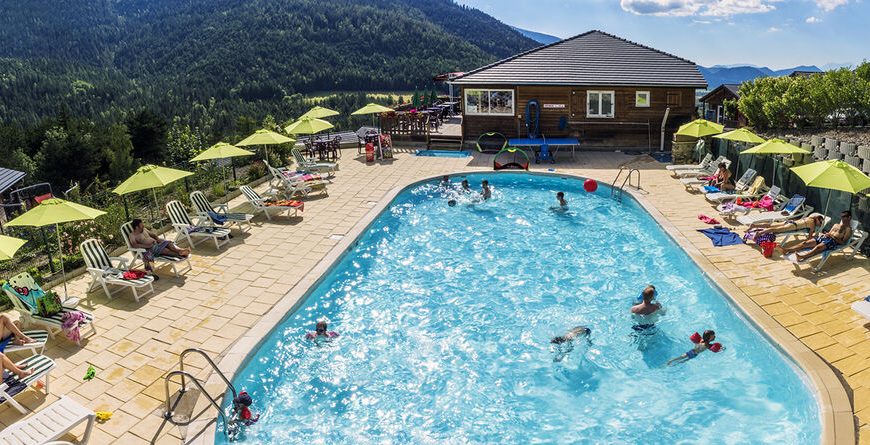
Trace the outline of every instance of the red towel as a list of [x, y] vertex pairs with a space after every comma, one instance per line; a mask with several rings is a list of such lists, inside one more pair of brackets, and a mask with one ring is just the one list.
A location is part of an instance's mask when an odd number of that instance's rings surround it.
[[710, 217], [703, 214], [698, 214], [698, 219], [706, 223], [711, 224], [721, 224], [714, 218]]

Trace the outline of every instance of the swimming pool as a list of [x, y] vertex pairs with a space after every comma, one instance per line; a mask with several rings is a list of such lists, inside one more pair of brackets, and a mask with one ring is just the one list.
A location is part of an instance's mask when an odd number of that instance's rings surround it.
[[[486, 178], [494, 187], [494, 200], [472, 205], [462, 199], [452, 208], [434, 180], [402, 192], [295, 312], [289, 315], [263, 342], [233, 380], [236, 386], [253, 394], [253, 410], [264, 415], [238, 442], [255, 444], [480, 443], [819, 443], [820, 429], [818, 405], [801, 372], [742, 317], [694, 263], [632, 198], [619, 205], [610, 200], [607, 186], [587, 195], [578, 179], [515, 173], [467, 175], [474, 189]], [[633, 298], [651, 281], [667, 309], [651, 336], [637, 333], [627, 312]], [[689, 334], [713, 328], [727, 349], [717, 354], [707, 352], [683, 365], [665, 368], [664, 363], [690, 349]], [[579, 324], [592, 328], [591, 345], [581, 341], [559, 362], [548, 340]], [[303, 338], [321, 316], [342, 336], [329, 343], [316, 345]], [[570, 212], [551, 211], [556, 191], [566, 191]], [[215, 441], [226, 443], [219, 428]]]
[[444, 150], [424, 149], [426, 150], [418, 150], [415, 152], [415, 156], [434, 157], [464, 158], [467, 157], [471, 154], [466, 151]]

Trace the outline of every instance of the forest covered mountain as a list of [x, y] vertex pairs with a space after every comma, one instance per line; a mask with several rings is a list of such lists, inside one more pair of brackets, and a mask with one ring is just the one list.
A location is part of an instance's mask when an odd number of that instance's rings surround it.
[[711, 67], [707, 67], [699, 66], [699, 70], [705, 78], [708, 84], [708, 89], [712, 90], [723, 84], [738, 84], [761, 77], [773, 77], [786, 76], [796, 71], [819, 72], [823, 71], [815, 66], [808, 66], [804, 65], [780, 70], [773, 70], [767, 67], [760, 67], [749, 65], [716, 65]]
[[33, 124], [64, 109], [74, 115], [106, 120], [122, 118], [130, 109], [146, 107], [164, 116], [182, 115], [194, 105], [214, 99], [223, 111], [257, 117], [280, 108], [289, 95], [319, 91], [407, 90], [428, 87], [435, 73], [467, 70], [539, 45], [534, 41], [480, 11], [455, 4], [452, 0], [209, 0], [14, 0], [5, 2], [0, 17], [0, 121]]

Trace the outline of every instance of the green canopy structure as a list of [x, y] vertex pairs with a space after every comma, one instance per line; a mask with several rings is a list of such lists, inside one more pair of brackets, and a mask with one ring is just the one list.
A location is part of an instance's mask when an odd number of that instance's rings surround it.
[[827, 214], [828, 206], [830, 202], [831, 191], [836, 190], [854, 194], [870, 188], [870, 177], [846, 162], [838, 160], [826, 160], [792, 168], [791, 171], [803, 180], [807, 186], [820, 188], [829, 190], [824, 213]]
[[212, 160], [254, 155], [256, 153], [243, 149], [239, 148], [231, 144], [224, 142], [219, 142], [202, 152], [190, 160], [193, 162], [200, 161]]
[[334, 110], [319, 106], [315, 106], [301, 116], [303, 118], [307, 117], [320, 119], [328, 117], [335, 116], [340, 114], [339, 112]]
[[106, 212], [57, 198], [50, 198], [43, 201], [38, 205], [20, 216], [7, 223], [8, 227], [24, 226], [40, 227], [54, 225], [57, 234], [64, 288], [64, 300], [68, 300], [61, 239], [59, 225], [64, 223], [87, 220], [92, 220], [107, 213]]
[[[375, 115], [378, 115], [382, 113], [392, 112], [396, 111], [394, 109], [381, 105], [373, 103], [370, 103], [365, 106], [351, 113], [351, 115], [363, 115], [372, 114], [372, 125], [375, 126]], [[380, 132], [380, 125], [377, 126]]]
[[296, 144], [296, 139], [291, 138], [273, 131], [265, 129], [260, 129], [251, 135], [234, 145], [237, 146], [247, 146], [262, 145], [264, 148], [264, 154], [267, 162], [270, 162], [268, 148], [269, 145], [279, 145], [288, 143], [292, 144]]
[[[810, 154], [810, 152], [802, 148], [798, 147], [780, 139], [771, 139], [767, 141], [742, 152], [741, 155], [750, 154], [764, 155], [779, 154]], [[772, 181], [772, 185], [775, 185], [776, 169], [776, 161], [774, 158], [774, 164]]]
[[169, 184], [185, 177], [193, 175], [191, 172], [153, 165], [149, 164], [141, 167], [132, 175], [112, 191], [115, 193], [122, 196], [133, 192], [151, 189], [155, 203], [159, 211], [159, 204], [157, 199], [156, 190]]
[[[741, 128], [739, 129], [712, 136], [715, 138], [747, 144], [758, 144], [766, 142], [765, 139], [755, 134], [746, 128]], [[740, 152], [738, 148], [738, 156], [735, 171], [739, 173]]]
[[679, 127], [676, 134], [689, 137], [700, 138], [722, 133], [724, 129], [723, 125], [718, 124], [702, 119], [697, 119], [697, 120], [690, 122]]
[[303, 117], [284, 128], [288, 134], [297, 134], [312, 135], [322, 131], [334, 128], [332, 124], [324, 120], [316, 118], [307, 117]]
[[17, 238], [7, 236], [3, 235], [0, 235], [0, 260], [7, 260], [12, 259], [15, 253], [28, 241]]

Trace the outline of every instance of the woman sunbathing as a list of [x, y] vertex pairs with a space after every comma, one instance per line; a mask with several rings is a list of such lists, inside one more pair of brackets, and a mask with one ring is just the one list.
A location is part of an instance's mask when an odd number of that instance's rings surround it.
[[761, 222], [750, 225], [751, 229], [762, 228], [759, 234], [774, 234], [802, 230], [809, 230], [809, 236], [813, 237], [820, 228], [824, 218], [820, 213], [815, 213], [805, 218], [798, 220], [793, 220], [781, 222]]
[[720, 163], [716, 172], [710, 180], [709, 180], [707, 185], [715, 187], [722, 191], [733, 190], [735, 188], [733, 184], [731, 184], [731, 172], [727, 168], [726, 163]]
[[0, 352], [0, 373], [4, 374], [3, 376], [5, 379], [5, 371], [9, 371], [14, 374], [19, 378], [23, 378], [31, 375], [34, 371], [27, 369], [23, 369], [17, 366], [4, 354]]
[[22, 345], [34, 342], [31, 338], [27, 337], [11, 319], [6, 315], [0, 315], [0, 346], [0, 351], [1, 353], [6, 344], [11, 343], [17, 345]]

